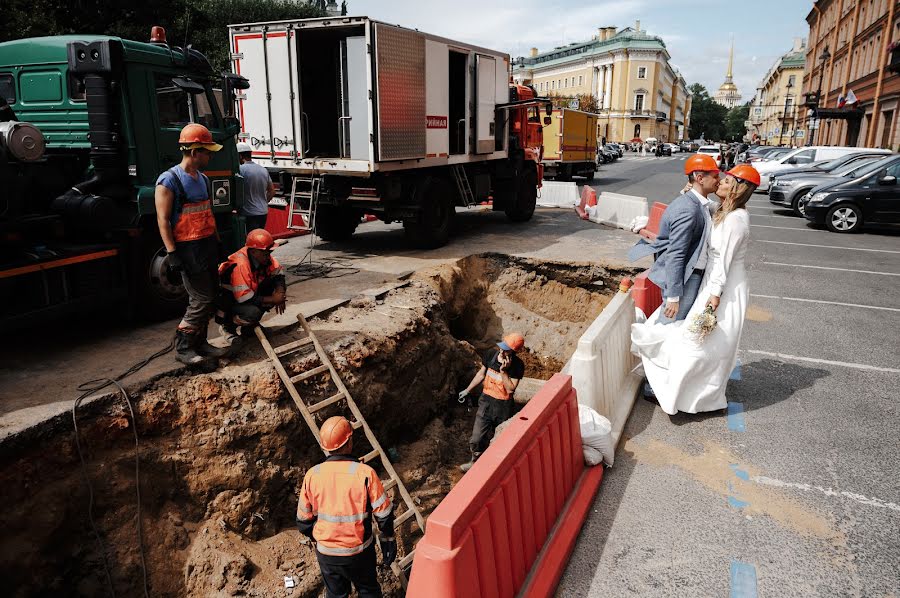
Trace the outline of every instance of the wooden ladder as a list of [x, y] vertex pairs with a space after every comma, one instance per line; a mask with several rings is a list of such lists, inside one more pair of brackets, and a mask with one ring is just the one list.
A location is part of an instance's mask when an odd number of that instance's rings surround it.
[[[344, 401], [353, 415], [352, 426], [354, 430], [362, 429], [373, 450], [359, 459], [363, 464], [379, 459], [389, 479], [382, 482], [386, 492], [395, 487], [406, 507], [406, 511], [395, 518], [395, 530], [412, 518], [424, 535], [425, 520], [365, 419], [303, 315], [298, 313], [297, 318], [307, 336], [275, 348], [270, 344], [262, 326], [256, 326], [255, 331], [257, 337], [302, 416], [318, 442], [320, 434], [319, 428], [313, 415], [320, 410]], [[321, 375], [328, 375], [337, 392], [329, 397], [308, 406], [297, 388], [296, 384]], [[321, 365], [312, 368], [293, 376], [289, 374], [281, 360], [286, 356], [296, 352], [309, 345], [313, 346]], [[411, 564], [415, 553], [415, 549], [393, 562], [391, 567], [405, 591], [408, 583], [407, 571]]]

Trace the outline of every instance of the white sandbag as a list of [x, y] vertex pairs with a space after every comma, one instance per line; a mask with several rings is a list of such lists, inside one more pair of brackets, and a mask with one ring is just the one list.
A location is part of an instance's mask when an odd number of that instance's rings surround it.
[[[589, 407], [579, 404], [578, 408], [580, 429], [582, 438], [583, 452], [586, 464], [590, 466], [598, 464], [601, 460], [609, 466], [613, 466], [615, 447], [612, 438], [612, 426], [609, 420]], [[600, 458], [596, 458], [599, 452]]]

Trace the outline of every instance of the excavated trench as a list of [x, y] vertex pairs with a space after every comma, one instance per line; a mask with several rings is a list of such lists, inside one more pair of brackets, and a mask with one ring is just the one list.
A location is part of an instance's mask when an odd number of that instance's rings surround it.
[[[317, 596], [321, 588], [313, 549], [300, 543], [294, 523], [297, 492], [307, 469], [323, 459], [317, 444], [259, 347], [212, 375], [174, 375], [157, 379], [131, 392], [140, 436], [140, 483], [144, 550], [150, 596]], [[575, 348], [578, 337], [609, 301], [622, 274], [596, 265], [551, 263], [487, 254], [419, 272], [405, 285], [378, 299], [364, 297], [310, 322], [423, 514], [428, 515], [461, 477], [455, 465], [466, 460], [473, 414], [447, 398], [466, 385], [479, 366], [481, 353], [492, 347], [505, 331], [519, 330], [526, 336], [526, 377], [546, 379], [559, 370]], [[5, 504], [0, 516], [0, 573], [11, 596], [65, 595], [106, 596], [105, 562], [86, 517], [89, 497], [81, 476], [70, 417], [51, 419], [24, 436], [8, 438], [0, 446], [0, 476]], [[78, 413], [78, 424], [94, 494], [94, 519], [103, 541], [116, 595], [141, 596], [143, 583], [136, 515], [133, 433], [127, 407], [113, 397], [90, 404]], [[333, 386], [311, 381], [300, 390], [309, 403], [333, 393]], [[284, 360], [292, 374], [311, 367], [313, 353], [295, 353]], [[399, 585], [389, 570], [379, 571], [386, 596], [400, 595]], [[272, 344], [279, 345], [301, 336], [294, 328], [278, 331]], [[416, 536], [407, 525], [401, 532], [401, 555]], [[370, 448], [357, 432], [354, 454], [363, 455]], [[320, 421], [342, 410], [335, 405], [316, 414]], [[292, 591], [284, 589], [284, 576], [292, 576], [298, 584]]]

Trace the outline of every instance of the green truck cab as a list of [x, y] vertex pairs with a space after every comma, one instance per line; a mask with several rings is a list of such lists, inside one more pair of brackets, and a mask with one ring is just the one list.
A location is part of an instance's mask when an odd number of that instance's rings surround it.
[[210, 195], [224, 251], [241, 246], [246, 229], [236, 211], [244, 201], [235, 138], [240, 126], [234, 114], [235, 92], [249, 87], [245, 78], [229, 73], [217, 74], [199, 51], [168, 46], [164, 40], [147, 44], [114, 37], [77, 35], [26, 39], [0, 43], [0, 254], [0, 330], [17, 328], [39, 320], [87, 308], [137, 307], [141, 315], [158, 316], [172, 313], [183, 304], [184, 292], [177, 278], [169, 276], [163, 246], [158, 234], [154, 204], [155, 182], [159, 174], [182, 160], [177, 141], [182, 127], [192, 121], [206, 125], [224, 149], [214, 155], [205, 173], [211, 181]]

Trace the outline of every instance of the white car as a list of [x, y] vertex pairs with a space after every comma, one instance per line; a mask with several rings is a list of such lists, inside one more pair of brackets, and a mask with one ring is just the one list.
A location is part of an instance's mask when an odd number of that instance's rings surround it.
[[722, 157], [721, 152], [719, 147], [714, 145], [706, 145], [699, 148], [697, 152], [699, 154], [706, 154], [712, 156], [716, 163], [717, 167], [721, 168]]
[[679, 145], [670, 143], [667, 143], [666, 146], [669, 147], [672, 153], [681, 153], [681, 149]]

